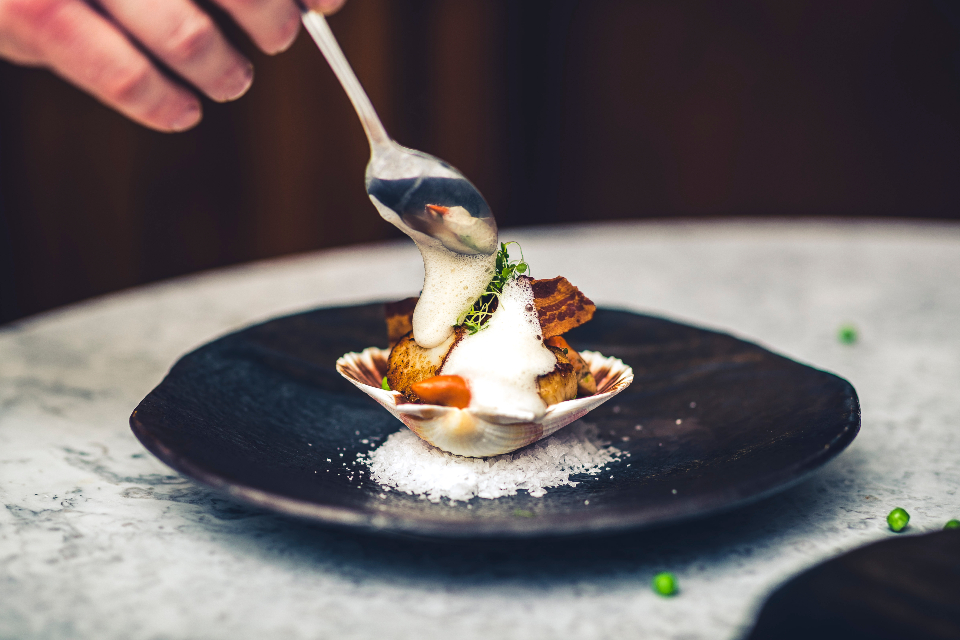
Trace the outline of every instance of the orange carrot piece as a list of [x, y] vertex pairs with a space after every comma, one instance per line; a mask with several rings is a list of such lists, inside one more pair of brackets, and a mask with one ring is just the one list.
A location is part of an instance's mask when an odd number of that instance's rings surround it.
[[432, 377], [411, 385], [411, 389], [424, 403], [460, 408], [466, 408], [470, 404], [471, 394], [464, 377], [455, 375], [441, 375]]

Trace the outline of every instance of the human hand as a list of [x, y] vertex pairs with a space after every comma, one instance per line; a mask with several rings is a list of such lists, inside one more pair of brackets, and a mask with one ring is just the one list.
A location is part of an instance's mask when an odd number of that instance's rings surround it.
[[[97, 10], [84, 0], [0, 0], [0, 56], [18, 64], [46, 67], [133, 120], [160, 131], [181, 131], [195, 126], [202, 117], [200, 101], [192, 91], [166, 76], [140, 49], [144, 49], [214, 101], [232, 101], [245, 93], [253, 80], [253, 65], [231, 46], [210, 17], [189, 0], [97, 0]], [[260, 49], [271, 55], [290, 47], [299, 30], [300, 14], [294, 0], [214, 0], [243, 28]], [[311, 8], [328, 14], [336, 11], [346, 0], [303, 0]]]

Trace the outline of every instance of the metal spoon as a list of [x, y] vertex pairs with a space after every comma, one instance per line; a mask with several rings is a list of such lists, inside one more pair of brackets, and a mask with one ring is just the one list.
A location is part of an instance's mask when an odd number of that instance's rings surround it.
[[337, 76], [360, 118], [371, 148], [371, 157], [366, 167], [365, 182], [367, 194], [383, 217], [419, 242], [423, 235], [437, 240], [452, 252], [466, 255], [493, 254], [497, 249], [497, 226], [489, 207], [480, 192], [458, 171], [446, 162], [422, 152], [403, 147], [390, 138], [337, 42], [323, 15], [306, 9], [301, 5], [302, 22]]

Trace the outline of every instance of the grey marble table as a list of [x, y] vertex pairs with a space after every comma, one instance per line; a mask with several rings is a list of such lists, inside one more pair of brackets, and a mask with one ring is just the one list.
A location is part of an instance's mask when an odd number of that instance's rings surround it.
[[[537, 276], [566, 275], [600, 304], [619, 305], [731, 332], [850, 379], [860, 394], [863, 410], [862, 433], [848, 450], [802, 485], [743, 510], [674, 528], [607, 539], [473, 546], [369, 537], [326, 530], [233, 503], [173, 473], [145, 452], [127, 427], [128, 414], [181, 354], [225, 332], [281, 314], [320, 306], [405, 296], [418, 290], [422, 269], [413, 245], [397, 243], [337, 250], [212, 272], [109, 296], [0, 328], [0, 562], [0, 638], [558, 638], [740, 638], [766, 595], [788, 576], [844, 550], [890, 536], [884, 517], [896, 505], [911, 512], [910, 532], [931, 531], [960, 514], [960, 228], [946, 224], [728, 223], [622, 224], [506, 231], [504, 239], [519, 239]], [[656, 596], [648, 586], [652, 575], [663, 568], [676, 572], [683, 592], [672, 600]], [[860, 341], [851, 347], [837, 341], [838, 326], [849, 321], [860, 329]], [[572, 245], [578, 260], [567, 263], [563, 249]]]

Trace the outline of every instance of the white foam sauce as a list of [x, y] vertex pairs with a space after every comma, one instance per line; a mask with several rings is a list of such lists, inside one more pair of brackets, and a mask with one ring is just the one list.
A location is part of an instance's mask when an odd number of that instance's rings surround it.
[[[545, 414], [546, 405], [537, 392], [537, 377], [549, 373], [556, 365], [556, 357], [543, 344], [532, 291], [528, 280], [515, 279], [505, 286], [497, 309], [482, 331], [464, 337], [450, 352], [439, 374], [463, 376], [471, 390], [470, 408], [484, 414], [514, 417], [519, 420], [533, 420]], [[438, 347], [450, 339], [459, 317], [482, 295], [495, 272], [496, 255], [463, 255], [452, 252], [439, 241], [406, 226], [396, 213], [371, 196], [382, 217], [404, 231], [417, 244], [423, 258], [425, 275], [423, 289], [412, 318], [413, 336], [418, 345], [427, 349]]]
[[442, 345], [453, 333], [453, 329], [462, 313], [469, 309], [485, 290], [495, 271], [496, 255], [464, 255], [455, 253], [446, 248], [440, 241], [406, 226], [397, 214], [374, 197], [369, 197], [383, 218], [396, 226], [414, 240], [422, 255], [425, 275], [423, 289], [412, 319], [413, 336], [419, 346], [428, 349]]
[[424, 353], [430, 363], [435, 367], [439, 367], [450, 348], [455, 338], [455, 337], [452, 333], [448, 338], [435, 347], [425, 350]]
[[471, 392], [470, 408], [479, 412], [494, 414], [510, 414], [532, 419], [542, 416], [547, 408], [537, 391], [537, 377], [549, 373], [556, 365], [556, 356], [543, 344], [541, 331], [534, 304], [534, 297], [529, 281], [525, 279], [514, 279], [505, 286], [496, 311], [488, 321], [484, 329], [472, 335], [467, 335], [452, 349], [439, 373], [446, 375], [460, 375], [466, 380]]
[[472, 306], [482, 294], [493, 277], [496, 255], [463, 255], [452, 252], [436, 241], [427, 242], [414, 237], [423, 257], [425, 274], [423, 289], [412, 319], [413, 336], [419, 346], [426, 348], [431, 348], [441, 344], [450, 337], [460, 315]]

